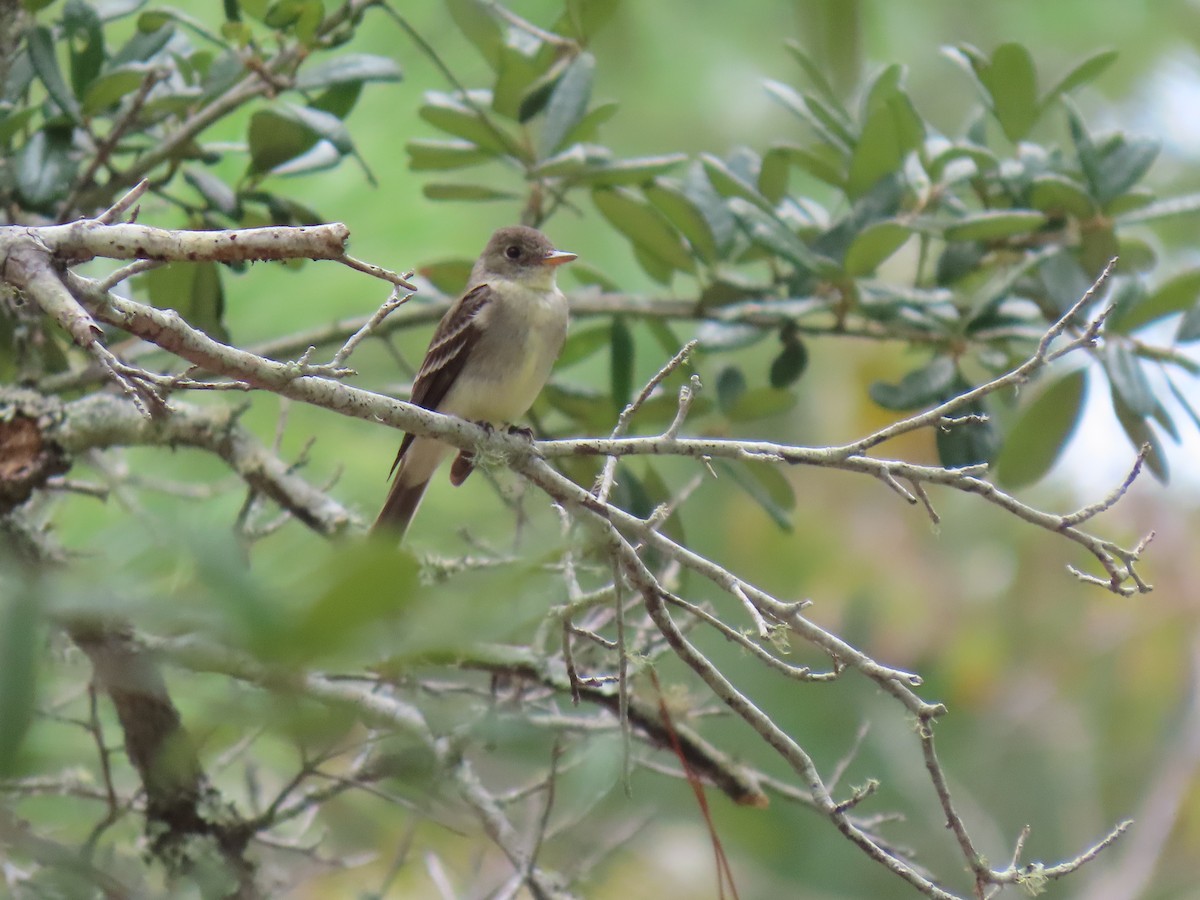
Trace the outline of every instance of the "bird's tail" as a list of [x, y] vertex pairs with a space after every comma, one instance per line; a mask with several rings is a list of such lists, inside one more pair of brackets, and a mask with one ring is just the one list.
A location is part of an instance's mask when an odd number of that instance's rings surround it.
[[403, 537], [419, 507], [429, 483], [429, 478], [413, 484], [406, 483], [399, 475], [393, 483], [386, 500], [371, 530], [372, 534], [390, 534], [398, 538]]
[[447, 445], [427, 438], [417, 438], [403, 453], [399, 460], [395, 476], [385, 503], [372, 528], [372, 534], [390, 534], [398, 539], [403, 537], [418, 509], [432, 476], [441, 461], [450, 449]]

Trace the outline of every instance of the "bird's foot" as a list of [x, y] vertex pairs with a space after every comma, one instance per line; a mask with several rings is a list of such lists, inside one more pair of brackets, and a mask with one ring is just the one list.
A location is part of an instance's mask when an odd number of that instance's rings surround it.
[[532, 429], [527, 426], [509, 425], [506, 432], [510, 435], [519, 436], [523, 437], [532, 442], [534, 439], [534, 433]]

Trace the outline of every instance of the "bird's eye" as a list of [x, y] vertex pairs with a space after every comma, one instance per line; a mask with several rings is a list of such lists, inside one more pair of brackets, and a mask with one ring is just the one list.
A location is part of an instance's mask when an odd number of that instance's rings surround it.
[[507, 258], [511, 260], [516, 260], [520, 255], [520, 248], [514, 245], [510, 245], [505, 251]]

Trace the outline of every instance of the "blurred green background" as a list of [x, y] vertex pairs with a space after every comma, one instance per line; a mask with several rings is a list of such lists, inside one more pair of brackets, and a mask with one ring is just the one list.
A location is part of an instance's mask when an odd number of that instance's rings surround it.
[[[1197, 443], [1194, 433], [1171, 455], [1176, 480], [1168, 487], [1143, 477], [1096, 528], [1123, 545], [1156, 530], [1144, 570], [1157, 589], [1151, 594], [1121, 600], [1074, 580], [1065, 565], [1088, 566], [1077, 549], [965, 495], [933, 494], [941, 527], [869, 479], [814, 470], [789, 471], [799, 498], [792, 534], [783, 532], [734, 485], [707, 481], [683, 512], [691, 545], [786, 599], [813, 599], [812, 618], [891, 666], [923, 673], [925, 698], [945, 701], [951, 712], [939, 726], [940, 752], [968, 823], [993, 862], [1005, 860], [1022, 825], [1033, 825], [1025, 857], [1050, 861], [1072, 856], [1126, 816], [1137, 819], [1135, 830], [1084, 872], [1048, 888], [1047, 897], [1187, 899], [1200, 892], [1200, 800], [1195, 773], [1200, 758]], [[601, 135], [618, 156], [726, 151], [792, 135], [762, 89], [763, 78], [795, 79], [782, 39], [798, 38], [845, 89], [883, 64], [903, 63], [916, 104], [935, 124], [957, 128], [973, 90], [939, 48], [967, 41], [987, 50], [1007, 40], [1024, 43], [1051, 77], [1098, 48], [1119, 48], [1118, 64], [1077, 99], [1090, 118], [1155, 135], [1167, 142], [1150, 180], [1181, 190], [1199, 188], [1200, 13], [1195, 3], [1100, 0], [863, 2], [656, 0], [624, 3], [592, 49], [599, 60], [595, 95], [622, 105]], [[63, 542], [82, 555], [78, 577], [61, 586], [79, 604], [126, 605], [147, 630], [181, 628], [190, 620], [246, 637], [243, 627], [268, 635], [331, 569], [336, 555], [293, 524], [255, 546], [251, 573], [234, 575], [224, 561], [237, 552], [224, 534], [243, 497], [235, 488], [203, 503], [146, 495], [155, 526], [133, 524], [123, 503], [70, 498], [59, 515]], [[415, 115], [424, 91], [448, 85], [395, 24], [374, 13], [351, 49], [393, 56], [405, 68], [403, 83], [368, 87], [347, 123], [378, 185], [353, 164], [272, 186], [351, 228], [353, 255], [404, 272], [444, 258], [474, 258], [492, 230], [518, 218], [517, 203], [443, 204], [422, 197], [424, 177], [405, 168], [404, 141], [437, 135]], [[862, 722], [871, 726], [845, 783], [883, 782], [866, 812], [902, 810], [907, 820], [884, 828], [934, 872], [958, 876], [962, 867], [923, 770], [910, 720], [853, 673], [827, 686], [780, 682], [714, 639], [703, 644], [747, 692], [793, 732], [827, 773], [847, 751]], [[627, 899], [716, 896], [709, 841], [687, 784], [636, 774], [632, 799], [614, 789], [620, 744], [600, 741], [567, 779], [565, 807], [610, 790], [595, 813], [608, 826], [653, 816], [637, 840], [595, 871], [586, 896]], [[860, 854], [819, 817], [778, 801], [769, 811], [739, 809], [714, 796], [714, 816], [743, 898], [903, 897], [910, 890]], [[798, 407], [751, 435], [813, 445], [852, 439], [894, 418], [866, 397], [871, 381], [899, 378], [913, 362], [903, 346], [815, 340]], [[331, 263], [294, 268], [260, 264], [226, 281], [229, 331], [240, 346], [375, 309], [387, 297], [382, 285]], [[399, 434], [292, 404], [282, 448], [290, 458], [315, 436], [305, 473], [318, 484], [340, 471], [334, 494], [369, 518], [376, 511]], [[1098, 408], [1052, 476], [1020, 496], [1039, 507], [1064, 511], [1100, 497], [1133, 459], [1133, 450]], [[411, 536], [416, 552], [464, 553], [463, 521], [473, 540], [504, 548], [511, 542], [511, 521], [482, 477], [457, 490], [437, 478]], [[332, 804], [330, 846], [378, 846], [381, 860], [343, 873], [320, 870], [290, 897], [351, 896], [377, 881], [402, 830], [393, 808], [349, 794]], [[696, 284], [651, 285], [622, 239], [587, 207], [560, 212], [544, 230], [628, 291], [688, 297]], [[172, 678], [187, 720], [213, 759], [266, 712], [263, 698], [212, 679], [181, 675]], [[447, 633], [470, 626], [480, 636], [518, 634], [555, 592], [552, 578], [523, 590], [518, 610], [487, 608], [498, 582], [472, 575], [441, 583], [433, 596], [448, 612]], [[485, 66], [438, 3], [396, 4], [466, 85], [485, 82]], [[226, 477], [212, 460], [184, 451], [130, 453], [132, 468], [202, 483]], [[408, 381], [382, 347], [368, 343], [355, 358], [358, 386], [386, 390]], [[1191, 220], [1153, 233], [1168, 270], [1196, 257]], [[545, 753], [545, 738], [500, 723], [494, 740], [497, 761]], [[556, 540], [557, 524], [540, 497], [529, 497], [524, 552]], [[60, 724], [40, 719], [29, 737], [33, 753], [69, 766], [86, 762], [56, 748]], [[418, 843], [468, 867], [470, 842], [433, 828], [420, 830]], [[729, 750], [751, 752], [758, 740], [735, 721], [707, 722], [704, 733]], [[279, 402], [256, 397], [244, 421], [266, 440], [274, 432]], [[932, 435], [922, 432], [887, 447], [897, 457], [933, 461]], [[433, 896], [422, 868], [404, 871], [389, 896]], [[652, 340], [638, 340], [637, 376], [644, 381], [664, 360]], [[561, 7], [548, 1], [510, 4], [534, 23], [551, 23]], [[341, 666], [397, 638], [383, 631], [332, 658]], [[139, 600], [147, 583], [180, 588], [169, 610]], [[585, 384], [605, 378], [599, 362], [566, 369], [560, 379]], [[423, 329], [397, 341], [414, 364], [429, 336]], [[172, 212], [149, 205], [141, 221], [173, 227]], [[245, 118], [221, 126], [227, 141], [243, 140]], [[676, 482], [695, 472], [686, 462], [663, 467]], [[748, 350], [741, 359], [749, 373], [768, 365]], [[739, 620], [734, 603], [712, 596], [729, 621]]]

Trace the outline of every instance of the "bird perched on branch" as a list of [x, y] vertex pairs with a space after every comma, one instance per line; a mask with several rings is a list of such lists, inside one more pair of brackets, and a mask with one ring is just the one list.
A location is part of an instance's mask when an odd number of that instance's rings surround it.
[[[564, 343], [568, 322], [568, 303], [554, 281], [558, 265], [577, 259], [575, 254], [557, 250], [542, 233], [530, 227], [516, 226], [497, 229], [474, 266], [465, 293], [452, 305], [437, 326], [413, 385], [410, 402], [437, 412], [492, 425], [511, 423], [526, 414], [544, 385]], [[387, 531], [402, 536], [412, 521], [434, 471], [452, 448], [439, 440], [406, 433], [392, 468], [395, 475], [388, 497], [373, 527], [373, 532]], [[451, 468], [451, 483], [460, 485], [474, 467], [470, 453], [460, 451]]]

